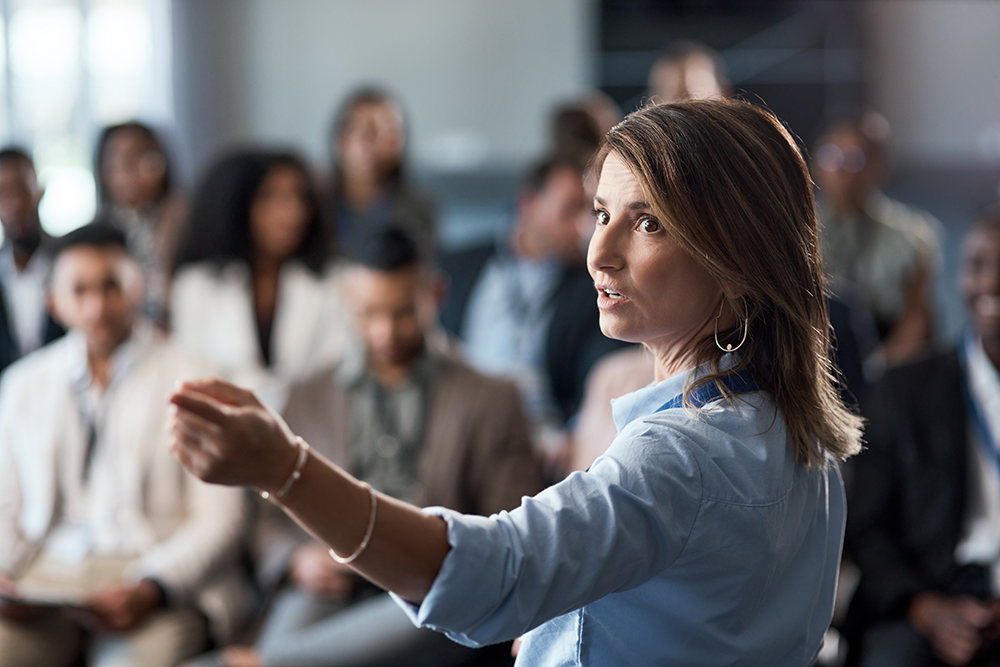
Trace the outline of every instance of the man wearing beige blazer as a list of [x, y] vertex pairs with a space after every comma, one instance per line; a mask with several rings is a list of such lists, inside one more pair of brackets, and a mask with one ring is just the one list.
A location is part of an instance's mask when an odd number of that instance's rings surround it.
[[224, 642], [246, 602], [246, 588], [235, 564], [238, 540], [245, 527], [245, 502], [241, 490], [205, 485], [186, 473], [167, 451], [167, 398], [179, 380], [203, 376], [207, 368], [189, 358], [151, 326], [136, 318], [143, 300], [140, 267], [128, 256], [121, 232], [94, 224], [70, 233], [58, 244], [48, 296], [56, 317], [71, 330], [66, 337], [18, 361], [7, 370], [0, 383], [0, 663], [1, 667], [86, 664], [169, 666], [203, 649], [211, 636]]
[[[533, 453], [517, 387], [506, 381], [484, 376], [453, 356], [437, 327], [437, 309], [442, 289], [437, 275], [420, 256], [417, 244], [399, 228], [391, 227], [372, 236], [344, 277], [358, 335], [364, 345], [340, 364], [292, 387], [284, 415], [290, 427], [317, 451], [385, 493], [412, 502], [486, 515], [519, 506], [522, 496], [534, 494], [543, 488], [541, 467]], [[386, 665], [395, 664], [424, 665], [491, 664], [490, 656], [458, 645], [431, 631], [415, 629], [391, 598], [331, 559], [326, 548], [308, 536], [277, 508], [265, 503], [255, 535], [259, 579], [265, 589], [277, 592], [255, 647], [233, 647], [197, 665]], [[501, 654], [507, 649], [495, 646], [486, 653]]]

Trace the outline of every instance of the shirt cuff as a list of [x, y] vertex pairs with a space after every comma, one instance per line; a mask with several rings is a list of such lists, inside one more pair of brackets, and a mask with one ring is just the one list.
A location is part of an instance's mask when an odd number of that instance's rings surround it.
[[472, 647], [479, 647], [501, 640], [490, 637], [472, 637], [482, 615], [492, 611], [493, 605], [488, 603], [470, 608], [470, 601], [480, 602], [489, 597], [485, 592], [500, 589], [503, 576], [494, 575], [496, 568], [486, 564], [490, 557], [496, 558], [495, 547], [486, 529], [492, 520], [485, 517], [466, 515], [441, 507], [430, 507], [423, 510], [427, 514], [438, 516], [446, 521], [448, 541], [451, 547], [431, 588], [421, 604], [417, 605], [391, 594], [416, 627], [425, 627], [444, 633], [458, 643]]

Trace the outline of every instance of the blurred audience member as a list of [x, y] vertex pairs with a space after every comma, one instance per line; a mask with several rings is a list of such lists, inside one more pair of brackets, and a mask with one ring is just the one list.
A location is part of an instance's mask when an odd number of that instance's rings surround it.
[[204, 484], [188, 475], [169, 452], [167, 398], [179, 381], [205, 375], [205, 367], [192, 361], [137, 315], [142, 303], [142, 270], [127, 254], [124, 236], [115, 228], [91, 225], [69, 233], [60, 243], [52, 268], [51, 298], [55, 314], [71, 331], [65, 338], [23, 358], [8, 369], [0, 385], [0, 663], [3, 667], [76, 664], [111, 665], [171, 666], [202, 649], [211, 635], [223, 640], [245, 604], [245, 584], [235, 565], [235, 545], [244, 525], [244, 500], [240, 490]]
[[174, 189], [168, 156], [160, 139], [150, 127], [136, 121], [105, 128], [98, 142], [96, 157], [96, 169], [101, 206], [98, 219], [121, 229], [126, 235], [130, 250], [142, 267], [146, 282], [146, 314], [162, 325], [167, 322], [169, 297], [169, 279], [185, 215], [185, 203]]
[[[868, 448], [856, 458], [854, 477], [849, 489], [851, 511], [848, 517], [847, 547], [861, 571], [861, 580], [848, 619], [858, 639], [853, 644], [865, 666], [894, 666], [995, 664], [1000, 634], [1000, 214], [995, 212], [976, 225], [966, 236], [961, 288], [970, 316], [970, 328], [956, 348], [889, 370], [872, 389], [863, 413], [871, 420], [866, 433]], [[992, 662], [974, 662], [989, 655]]]
[[[857, 287], [845, 281], [833, 283], [832, 292], [827, 299], [828, 312], [832, 331], [831, 341], [833, 361], [839, 374], [841, 397], [846, 405], [858, 408], [858, 402], [868, 386], [869, 363], [876, 355], [881, 343], [877, 326], [863, 296]], [[846, 478], [851, 460], [841, 466]]]
[[5, 240], [0, 248], [0, 371], [17, 359], [61, 335], [63, 330], [48, 313], [45, 302], [45, 283], [51, 263], [51, 240], [41, 227], [38, 210], [43, 191], [39, 185], [31, 158], [23, 151], [13, 148], [0, 149], [0, 218]]
[[[420, 256], [416, 243], [398, 228], [388, 227], [369, 240], [345, 279], [352, 296], [353, 315], [364, 346], [337, 366], [293, 387], [286, 418], [290, 427], [319, 452], [383, 492], [407, 501], [487, 515], [519, 505], [521, 497], [541, 490], [541, 470], [532, 453], [528, 430], [515, 386], [480, 375], [445, 352], [437, 323], [437, 306], [444, 289], [439, 278]], [[203, 664], [252, 665], [416, 665], [483, 664], [484, 654], [463, 647], [428, 629], [416, 629], [390, 597], [329, 557], [328, 548], [311, 538], [278, 508], [264, 502], [256, 540], [260, 577], [266, 589], [281, 586], [255, 648], [232, 647]]]
[[649, 351], [643, 346], [630, 346], [609, 354], [595, 364], [587, 379], [585, 392], [573, 431], [568, 471], [587, 470], [594, 461], [605, 452], [617, 433], [612, 414], [611, 401], [653, 383], [653, 359]]
[[819, 188], [819, 209], [822, 226], [821, 240], [828, 269], [835, 280], [848, 282], [859, 289], [879, 328], [886, 363], [894, 364], [913, 356], [928, 347], [932, 334], [932, 276], [938, 251], [938, 230], [941, 225], [928, 214], [889, 199], [878, 190], [888, 175], [887, 137], [888, 125], [881, 115], [868, 113], [858, 119], [835, 123], [819, 140], [814, 157], [814, 175]]
[[290, 153], [241, 152], [222, 159], [209, 170], [193, 198], [186, 239], [180, 251], [172, 302], [174, 334], [181, 344], [215, 363], [228, 379], [261, 392], [265, 400], [280, 409], [288, 381], [314, 373], [317, 368], [339, 361], [348, 334], [337, 270], [329, 263], [329, 247], [310, 173], [302, 161]]
[[603, 136], [596, 120], [589, 111], [576, 104], [569, 104], [558, 108], [552, 117], [551, 130], [551, 154], [566, 158], [577, 162], [582, 165], [586, 165], [597, 149]]
[[576, 105], [589, 113], [597, 125], [601, 140], [606, 133], [623, 119], [621, 107], [609, 95], [598, 89], [592, 89], [577, 100]]
[[[602, 454], [613, 439], [616, 431], [611, 411], [611, 400], [639, 389], [652, 382], [652, 362], [643, 348], [629, 348], [609, 355], [595, 366], [586, 382], [579, 413], [569, 445], [568, 470], [585, 470]], [[668, 103], [689, 99], [721, 98], [729, 94], [730, 90], [721, 58], [707, 46], [693, 41], [681, 41], [673, 44], [654, 62], [649, 74], [647, 98], [654, 103]], [[596, 191], [596, 180], [585, 182], [591, 192]], [[594, 178], [593, 174], [587, 174], [588, 181]], [[594, 226], [591, 219], [588, 227]]]
[[435, 212], [431, 202], [412, 188], [405, 177], [404, 154], [406, 138], [403, 114], [399, 103], [385, 92], [374, 88], [364, 88], [352, 94], [337, 115], [330, 136], [334, 165], [334, 173], [330, 201], [330, 211], [334, 226], [338, 253], [349, 256], [359, 251], [359, 245], [371, 232], [385, 227], [389, 221], [405, 224], [407, 231], [429, 249], [434, 247], [436, 232]]
[[649, 72], [647, 91], [648, 98], [656, 103], [669, 103], [689, 99], [710, 99], [727, 97], [731, 91], [725, 72], [725, 66], [718, 54], [708, 47], [696, 41], [685, 40], [673, 43], [654, 63]]
[[508, 240], [443, 256], [441, 264], [450, 278], [450, 293], [441, 317], [444, 326], [462, 339], [467, 360], [480, 371], [513, 379], [520, 386], [530, 416], [539, 424], [561, 428], [576, 411], [582, 396], [586, 376], [594, 362], [607, 352], [622, 345], [601, 334], [593, 282], [585, 266], [584, 240], [580, 236], [579, 221], [590, 209], [582, 178], [582, 169], [576, 161], [554, 157], [532, 168], [518, 200], [516, 217]]

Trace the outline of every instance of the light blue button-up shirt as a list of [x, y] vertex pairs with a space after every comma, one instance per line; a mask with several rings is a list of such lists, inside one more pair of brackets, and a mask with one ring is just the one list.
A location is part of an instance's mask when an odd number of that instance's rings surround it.
[[814, 661], [831, 618], [846, 510], [842, 482], [836, 464], [813, 470], [795, 462], [784, 423], [766, 392], [743, 394], [734, 404], [717, 400], [700, 409], [657, 409], [683, 390], [686, 372], [614, 401], [614, 413], [619, 432], [609, 450], [585, 473], [576, 473], [523, 503], [519, 509], [487, 518], [466, 516], [439, 507], [427, 510], [446, 519], [451, 548], [429, 593], [419, 607], [400, 601], [415, 623], [447, 632], [458, 641], [477, 646], [527, 634], [516, 663], [521, 666], [592, 665], [784, 665], [802, 667]]

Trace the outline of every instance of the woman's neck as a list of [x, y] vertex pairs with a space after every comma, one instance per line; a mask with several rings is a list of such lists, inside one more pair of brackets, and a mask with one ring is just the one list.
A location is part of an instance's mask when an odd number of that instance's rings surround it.
[[697, 365], [697, 350], [703, 341], [710, 340], [719, 332], [726, 332], [736, 325], [736, 318], [727, 301], [718, 311], [718, 318], [711, 313], [708, 318], [681, 335], [672, 336], [669, 341], [647, 341], [646, 346], [653, 353], [655, 361], [654, 372], [654, 380], [658, 382], [693, 368]]
[[12, 242], [12, 250], [15, 267], [19, 272], [24, 270], [41, 243], [42, 237], [40, 231], [36, 234], [31, 234]]
[[278, 289], [278, 282], [282, 261], [273, 257], [259, 255], [252, 260], [251, 265], [255, 309], [259, 318], [270, 320], [275, 312]]
[[668, 378], [683, 372], [693, 369], [695, 366], [693, 355], [687, 355], [675, 357], [662, 357], [658, 354], [654, 354], [655, 361], [654, 370], [654, 380], [658, 383]]
[[343, 181], [343, 197], [350, 208], [356, 211], [364, 211], [369, 209], [375, 202], [384, 190], [385, 186], [375, 175], [367, 174], [345, 175]]

